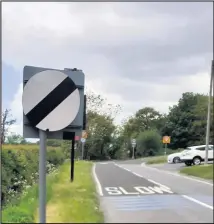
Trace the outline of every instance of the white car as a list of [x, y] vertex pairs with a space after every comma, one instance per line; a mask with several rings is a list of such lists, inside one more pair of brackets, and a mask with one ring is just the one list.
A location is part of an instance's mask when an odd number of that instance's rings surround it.
[[175, 153], [168, 155], [167, 160], [169, 164], [176, 163], [180, 163], [181, 162], [180, 158], [184, 152], [188, 151], [192, 149], [193, 148], [189, 147], [184, 150], [180, 152]]
[[[200, 146], [196, 146], [190, 147], [193, 149], [183, 152], [180, 158], [181, 162], [184, 162], [187, 166], [196, 165], [200, 165], [202, 161], [206, 160], [205, 159], [206, 151], [205, 152], [206, 146], [207, 145], [198, 145]], [[208, 161], [213, 161], [213, 145], [209, 145], [208, 152]]]

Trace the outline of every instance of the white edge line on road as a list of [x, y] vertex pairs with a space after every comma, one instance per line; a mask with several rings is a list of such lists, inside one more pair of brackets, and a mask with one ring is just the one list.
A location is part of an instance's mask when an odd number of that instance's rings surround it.
[[165, 185], [159, 183], [150, 179], [147, 179], [148, 181], [152, 183], [163, 187], [163, 188], [170, 189], [170, 188]]
[[212, 210], [213, 210], [213, 206], [207, 204], [193, 198], [186, 195], [181, 195], [183, 198], [184, 196], [184, 198], [196, 203], [201, 205]]
[[93, 167], [92, 171], [93, 170], [92, 172], [96, 183], [97, 190], [101, 197], [102, 195], [103, 197], [103, 193], [101, 184], [96, 174], [95, 167], [96, 169], [96, 164], [94, 164]]
[[129, 172], [132, 172], [130, 170], [119, 165], [115, 163], [114, 163], [117, 167], [121, 168]]
[[142, 176], [134, 172], [132, 172], [133, 174], [139, 177], [144, 178]]
[[[198, 204], [205, 207], [210, 209], [213, 210], [213, 206], [207, 204], [193, 198], [186, 195], [179, 195], [181, 196], [188, 200], [189, 200]], [[161, 186], [167, 189], [171, 189], [170, 188], [164, 185], [150, 179], [147, 179], [148, 181], [160, 186]], [[140, 175], [125, 168], [115, 163], [115, 165], [121, 168], [131, 172], [133, 174], [142, 178], [144, 178], [144, 177]], [[204, 183], [209, 184], [208, 182], [205, 182], [201, 181]], [[155, 169], [157, 168], [153, 168], [149, 167], [147, 168]], [[192, 179], [197, 181], [199, 180], [196, 179]], [[145, 164], [143, 165], [147, 167]], [[183, 177], [182, 175], [179, 176]], [[159, 171], [158, 168], [157, 170]], [[193, 178], [188, 178], [191, 179]]]
[[153, 169], [159, 172], [172, 175], [175, 176], [181, 177], [187, 179], [199, 182], [200, 183], [206, 184], [212, 186], [213, 188], [213, 184], [202, 180], [197, 179], [192, 177], [188, 177], [184, 175], [181, 175], [177, 173], [174, 173], [167, 171], [160, 170], [156, 168], [152, 167], [150, 167], [146, 165], [143, 163], [142, 162], [141, 166], [144, 167], [151, 169]]

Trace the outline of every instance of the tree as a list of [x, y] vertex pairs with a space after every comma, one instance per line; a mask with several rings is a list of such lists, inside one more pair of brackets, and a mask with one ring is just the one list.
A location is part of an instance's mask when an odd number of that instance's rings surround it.
[[124, 134], [128, 137], [135, 137], [141, 132], [146, 131], [144, 130], [154, 129], [161, 130], [162, 126], [166, 119], [166, 116], [161, 114], [153, 108], [149, 107], [145, 107], [137, 111], [134, 116], [130, 117], [127, 121], [124, 126]]
[[10, 110], [6, 109], [3, 113], [2, 115], [1, 128], [1, 143], [4, 144], [5, 142], [5, 140], [9, 130], [9, 127], [15, 123], [16, 121], [16, 119], [13, 119], [11, 113], [10, 115]]
[[[163, 135], [167, 135], [171, 136], [171, 142], [169, 146], [174, 149], [179, 148], [185, 148], [190, 145], [205, 144], [206, 125], [207, 115], [207, 96], [202, 94], [195, 94], [190, 92], [182, 93], [182, 97], [179, 100], [178, 104], [171, 107], [164, 127], [162, 131]], [[213, 136], [213, 122], [211, 122], [211, 136]], [[212, 107], [211, 117], [213, 117], [213, 105]]]
[[140, 156], [153, 156], [159, 152], [162, 146], [161, 141], [161, 137], [159, 133], [155, 130], [150, 129], [152, 130], [147, 130], [143, 132], [140, 133], [137, 139], [137, 154]]
[[86, 96], [87, 94], [87, 129], [88, 137], [85, 144], [85, 156], [91, 156], [91, 158], [106, 158], [111, 156], [112, 150], [113, 145], [112, 142], [112, 136], [116, 127], [113, 123], [114, 119], [121, 111], [121, 107], [118, 105], [109, 104], [106, 99], [102, 97], [102, 96], [91, 91], [87, 91]]
[[20, 135], [13, 134], [9, 136], [6, 138], [6, 143], [9, 144], [28, 144], [28, 142]]
[[115, 129], [115, 127], [113, 123], [113, 119], [108, 116], [104, 115], [101, 115], [95, 112], [88, 112], [87, 117], [87, 129], [88, 137], [86, 142], [85, 145], [86, 152], [87, 154], [96, 158], [105, 158], [109, 155], [108, 151], [109, 152], [111, 141], [111, 137]]
[[97, 114], [106, 116], [110, 117], [114, 119], [121, 111], [121, 106], [117, 104], [118, 105], [115, 105], [108, 103], [107, 99], [102, 97], [100, 94], [97, 94], [91, 91], [87, 91], [86, 95], [87, 97], [87, 114], [89, 111], [93, 112], [97, 113]]

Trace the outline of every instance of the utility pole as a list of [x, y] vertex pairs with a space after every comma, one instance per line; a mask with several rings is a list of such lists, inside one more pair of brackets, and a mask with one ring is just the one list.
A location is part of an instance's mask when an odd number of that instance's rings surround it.
[[211, 70], [210, 85], [209, 89], [208, 104], [207, 120], [206, 133], [206, 142], [205, 159], [205, 164], [208, 164], [208, 153], [209, 147], [210, 131], [211, 115], [211, 105], [212, 101], [211, 103], [212, 93], [213, 85], [214, 77], [213, 79], [214, 73], [214, 60], [212, 60]]

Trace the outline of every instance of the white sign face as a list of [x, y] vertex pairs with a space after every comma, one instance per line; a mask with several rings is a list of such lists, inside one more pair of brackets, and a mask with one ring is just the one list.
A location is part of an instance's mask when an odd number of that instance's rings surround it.
[[142, 186], [136, 186], [138, 187], [133, 187], [133, 191], [128, 191], [126, 190], [122, 187], [105, 187], [105, 189], [108, 193], [108, 194], [113, 196], [116, 195], [147, 195], [158, 194], [162, 194], [166, 193], [173, 194], [173, 193], [170, 188], [168, 188], [161, 186], [155, 186], [151, 187], [151, 186], [146, 187]]
[[86, 139], [85, 138], [81, 138], [81, 142], [84, 143], [85, 143]]
[[136, 139], [132, 139], [132, 143], [136, 143]]
[[46, 70], [36, 74], [29, 79], [24, 88], [23, 93], [22, 99], [23, 109], [24, 113], [30, 122], [32, 126], [45, 131], [48, 129], [50, 131], [58, 131], [63, 129], [72, 123], [76, 117], [78, 113], [80, 105], [80, 97], [79, 90], [71, 79], [65, 74], [61, 72], [54, 70]]

